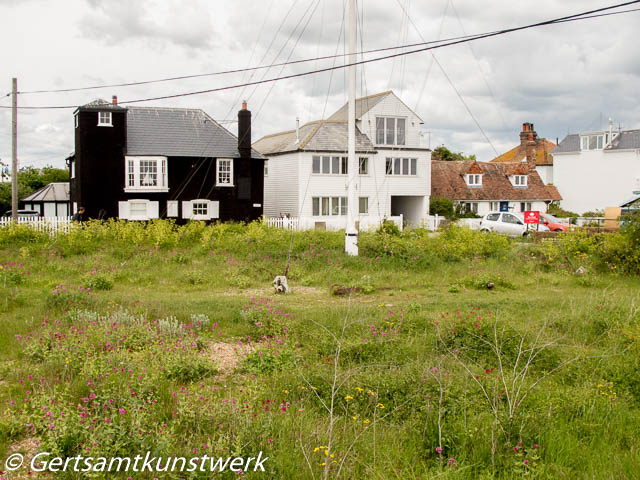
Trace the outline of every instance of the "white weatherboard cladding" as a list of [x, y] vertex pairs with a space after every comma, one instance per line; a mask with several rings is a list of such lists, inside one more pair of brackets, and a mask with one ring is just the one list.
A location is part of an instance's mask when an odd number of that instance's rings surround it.
[[[478, 205], [477, 215], [482, 216], [493, 211], [499, 211], [499, 204], [497, 208], [491, 209], [491, 201], [460, 201], [461, 204], [470, 203], [477, 203]], [[524, 201], [524, 203], [531, 203], [531, 210], [538, 211], [545, 213], [547, 210], [547, 204], [543, 201], [536, 201], [530, 202]], [[521, 212], [521, 200], [510, 200], [509, 202], [510, 212], [518, 213]], [[492, 203], [498, 203], [502, 200], [496, 200]]]
[[375, 146], [376, 138], [376, 116], [393, 117], [403, 117], [407, 118], [405, 135], [406, 139], [404, 148], [412, 148], [420, 147], [420, 120], [416, 114], [411, 110], [397, 97], [393, 94], [389, 94], [381, 101], [361, 117], [357, 124], [360, 130], [369, 137]]
[[640, 177], [640, 150], [624, 151], [615, 151], [594, 150], [571, 153], [554, 154], [553, 181], [563, 199], [561, 203], [562, 208], [582, 214], [588, 211], [601, 210], [611, 206], [618, 206], [630, 197], [635, 187], [636, 178]]
[[288, 214], [292, 216], [298, 216], [299, 184], [299, 170], [298, 165], [299, 157], [306, 154], [298, 152], [295, 152], [282, 155], [270, 156], [268, 162], [268, 174], [264, 178], [264, 215], [271, 217], [276, 217], [282, 214]]
[[[377, 155], [369, 154], [369, 175], [358, 175], [356, 185], [357, 197], [369, 197], [369, 215], [382, 216], [391, 216], [391, 196], [426, 196], [427, 200], [430, 193], [430, 152], [420, 151], [401, 151], [381, 150]], [[346, 196], [347, 175], [326, 175], [312, 174], [312, 158], [315, 153], [301, 152], [299, 196], [303, 200], [301, 216], [312, 216], [312, 197], [325, 196]], [[386, 175], [385, 163], [387, 157], [394, 158], [417, 158], [417, 176], [402, 176]], [[357, 153], [358, 158], [366, 155]], [[345, 155], [332, 153], [332, 155]], [[428, 215], [426, 210], [423, 215]]]

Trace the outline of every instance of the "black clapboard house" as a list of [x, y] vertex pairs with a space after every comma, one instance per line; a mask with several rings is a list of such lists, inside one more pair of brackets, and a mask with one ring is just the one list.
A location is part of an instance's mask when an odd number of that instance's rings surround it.
[[228, 220], [247, 221], [261, 218], [263, 210], [264, 157], [251, 148], [251, 114], [244, 103], [238, 114], [238, 138], [200, 109], [141, 107], [124, 107], [117, 104], [117, 96], [110, 102], [97, 100], [75, 110], [75, 151], [67, 160], [70, 171], [70, 197], [73, 213], [83, 206], [89, 218], [119, 218], [131, 220], [148, 220], [156, 218], [174, 218], [178, 220]]

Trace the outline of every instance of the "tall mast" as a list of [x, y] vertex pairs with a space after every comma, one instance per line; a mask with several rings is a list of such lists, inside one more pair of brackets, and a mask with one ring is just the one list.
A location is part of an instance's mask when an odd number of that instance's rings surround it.
[[356, 183], [359, 167], [355, 152], [355, 108], [356, 86], [356, 66], [352, 64], [356, 62], [356, 0], [349, 0], [348, 5], [349, 32], [348, 45], [349, 49], [348, 62], [353, 65], [348, 67], [348, 167], [347, 204], [347, 221], [345, 233], [345, 250], [348, 255], [358, 256], [358, 232], [355, 225], [356, 213], [359, 205], [356, 187]]

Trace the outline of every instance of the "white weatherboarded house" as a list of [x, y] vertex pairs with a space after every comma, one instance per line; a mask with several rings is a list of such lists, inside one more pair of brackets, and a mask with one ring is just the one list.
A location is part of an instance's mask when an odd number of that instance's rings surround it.
[[626, 201], [640, 178], [640, 130], [614, 131], [611, 123], [609, 130], [605, 131], [567, 135], [552, 152], [554, 158], [553, 181], [563, 198], [561, 205], [565, 209], [577, 212], [581, 214], [588, 211], [603, 210], [607, 207], [619, 205]]
[[[356, 100], [356, 154], [359, 158], [359, 169], [356, 186], [359, 200], [355, 216], [362, 226], [379, 224], [384, 218], [402, 216], [406, 224], [419, 226], [428, 214], [431, 179], [431, 150], [420, 147], [420, 125], [423, 121], [392, 92], [388, 91]], [[266, 136], [255, 142], [252, 146], [269, 159], [265, 164], [264, 191], [264, 214], [270, 217], [290, 216], [330, 225], [341, 225], [346, 221], [347, 203], [347, 104], [326, 120], [314, 121], [292, 130]]]

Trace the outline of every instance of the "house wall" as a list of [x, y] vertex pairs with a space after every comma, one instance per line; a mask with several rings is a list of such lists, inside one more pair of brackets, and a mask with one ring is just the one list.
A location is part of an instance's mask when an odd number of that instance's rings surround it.
[[[399, 151], [383, 150], [375, 154], [357, 154], [357, 158], [367, 156], [369, 160], [369, 173], [365, 175], [358, 175], [356, 185], [357, 197], [369, 197], [369, 216], [383, 217], [391, 215], [391, 196], [424, 197], [424, 210], [421, 214], [422, 218], [427, 216], [430, 190], [430, 152], [424, 151]], [[312, 197], [337, 196], [347, 196], [347, 175], [325, 175], [312, 173], [312, 157], [323, 153], [300, 152], [299, 189], [301, 216], [312, 216]], [[386, 175], [385, 163], [387, 158], [417, 158], [417, 176], [402, 176]], [[333, 153], [324, 155], [345, 155]], [[314, 217], [321, 221], [323, 217]]]
[[[85, 207], [88, 218], [98, 218], [100, 210], [106, 210], [105, 218], [119, 217], [119, 201], [142, 199], [158, 202], [158, 213], [160, 218], [167, 217], [167, 200], [179, 200], [178, 220], [182, 218], [182, 200], [206, 199], [219, 201], [219, 220], [255, 220], [263, 215], [264, 164], [262, 159], [234, 158], [233, 177], [233, 187], [216, 187], [216, 159], [188, 157], [169, 157], [167, 161], [167, 174], [168, 192], [151, 192], [145, 191], [125, 192], [126, 116], [126, 111], [112, 110], [112, 127], [98, 127], [98, 112], [79, 110], [78, 115], [78, 126], [75, 131], [75, 177], [70, 182], [71, 204]], [[250, 182], [249, 198], [240, 198], [239, 182]]]
[[118, 208], [118, 192], [122, 191], [124, 179], [124, 151], [126, 147], [126, 110], [112, 110], [112, 127], [98, 126], [98, 110], [81, 110], [77, 113], [78, 119], [78, 126], [75, 130], [75, 178], [70, 180], [70, 194], [71, 202], [85, 207], [88, 218], [97, 218], [100, 210], [105, 208], [108, 216], [117, 216]]
[[420, 125], [421, 121], [417, 115], [410, 109], [394, 94], [389, 94], [381, 101], [365, 114], [357, 121], [357, 125], [361, 132], [368, 136], [371, 141], [375, 146], [376, 138], [376, 116], [395, 117], [404, 117], [407, 119], [406, 126], [406, 142], [405, 148], [418, 148], [421, 146], [420, 133]]
[[277, 217], [282, 215], [299, 216], [299, 192], [300, 186], [298, 162], [300, 153], [296, 152], [286, 154], [273, 156], [269, 158], [268, 165], [268, 173], [264, 180], [264, 214], [270, 217]]
[[[216, 186], [216, 159], [207, 158], [203, 159], [190, 157], [169, 157], [167, 163], [167, 176], [169, 188], [169, 192], [124, 192], [124, 175], [118, 191], [115, 195], [119, 201], [146, 199], [158, 202], [158, 212], [160, 218], [165, 218], [167, 214], [167, 200], [178, 200], [178, 223], [182, 222], [183, 215], [182, 206], [182, 201], [201, 200], [211, 200], [219, 202], [219, 220], [224, 221], [234, 220], [251, 221], [260, 218], [263, 213], [263, 161], [254, 159], [234, 159], [233, 174], [233, 186]], [[239, 199], [239, 182], [241, 178], [248, 178], [251, 183], [250, 198], [246, 199]]]
[[545, 185], [553, 184], [553, 165], [536, 165], [536, 171]]
[[554, 154], [554, 162], [553, 183], [558, 189], [563, 198], [560, 204], [562, 208], [582, 214], [587, 211], [602, 210], [606, 207], [619, 205], [629, 198], [634, 188], [635, 182], [640, 175], [640, 150], [624, 151], [618, 151], [592, 150], [573, 153], [560, 153]]
[[[476, 202], [466, 201], [460, 201], [461, 204], [468, 203], [477, 203], [478, 207], [477, 216], [483, 216], [493, 211], [498, 211], [498, 209], [491, 209], [491, 201], [480, 201]], [[548, 206], [547, 202], [543, 201], [531, 201], [531, 209], [535, 211], [539, 211], [543, 213], [547, 211]], [[525, 210], [521, 210], [521, 201], [508, 201], [510, 210], [510, 212], [519, 213], [526, 210], [526, 204], [525, 206]], [[493, 202], [498, 203], [501, 201], [499, 200]], [[523, 203], [527, 203], [526, 201]]]

